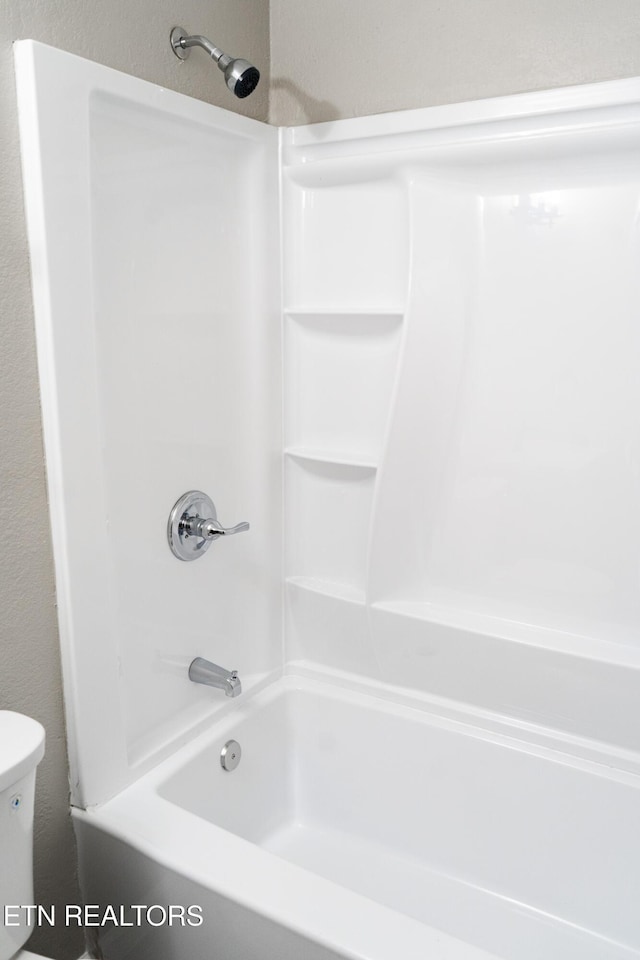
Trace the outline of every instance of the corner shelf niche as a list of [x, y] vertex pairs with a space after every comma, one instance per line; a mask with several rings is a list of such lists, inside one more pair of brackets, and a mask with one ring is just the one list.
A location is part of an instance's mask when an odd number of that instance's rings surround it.
[[331, 312], [298, 309], [287, 311], [285, 326], [285, 416], [288, 451], [311, 459], [358, 464], [374, 465], [378, 461], [388, 415], [398, 359], [403, 315], [400, 311], [375, 310], [336, 310]]
[[285, 452], [287, 571], [289, 583], [307, 591], [357, 603], [364, 603], [370, 519], [376, 476], [395, 380], [402, 329], [403, 312], [376, 308], [321, 310], [312, 307], [285, 311]]
[[294, 457], [288, 457], [285, 472], [287, 512], [286, 540], [287, 572], [298, 584], [314, 590], [349, 599], [364, 599], [365, 579], [371, 507], [374, 489], [375, 467]]
[[286, 582], [287, 603], [286, 608], [286, 629], [288, 658], [293, 661], [305, 662], [355, 673], [375, 674], [375, 665], [369, 637], [369, 619], [363, 591], [351, 586], [310, 577], [289, 577]]
[[315, 594], [345, 601], [359, 605], [364, 605], [364, 591], [349, 585], [320, 579], [313, 577], [293, 576], [286, 579], [286, 584], [290, 587], [299, 590], [307, 591]]
[[290, 447], [285, 449], [285, 456], [296, 460], [330, 464], [348, 467], [358, 467], [375, 472], [377, 468], [377, 463], [373, 458], [352, 453], [345, 453], [339, 450], [334, 451], [326, 449], [320, 449], [301, 447]]

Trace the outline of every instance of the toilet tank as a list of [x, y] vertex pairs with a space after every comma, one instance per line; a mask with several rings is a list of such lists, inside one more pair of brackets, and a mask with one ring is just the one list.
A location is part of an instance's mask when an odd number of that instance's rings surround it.
[[44, 755], [44, 728], [33, 719], [11, 711], [0, 710], [0, 912], [0, 960], [8, 960], [19, 950], [31, 933], [31, 926], [25, 922], [25, 917], [21, 910], [17, 918], [19, 925], [5, 925], [5, 906], [19, 906], [33, 904], [33, 827], [36, 766]]

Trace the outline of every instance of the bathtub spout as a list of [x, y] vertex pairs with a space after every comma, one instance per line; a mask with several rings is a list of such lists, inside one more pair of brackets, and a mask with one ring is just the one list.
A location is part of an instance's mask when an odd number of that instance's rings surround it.
[[238, 697], [242, 691], [240, 678], [237, 671], [229, 671], [201, 657], [197, 657], [190, 664], [188, 673], [189, 679], [193, 682], [211, 686], [223, 690], [228, 697]]

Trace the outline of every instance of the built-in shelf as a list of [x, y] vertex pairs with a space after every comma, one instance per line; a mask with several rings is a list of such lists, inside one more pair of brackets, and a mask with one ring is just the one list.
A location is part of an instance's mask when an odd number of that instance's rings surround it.
[[369, 331], [365, 325], [360, 332], [380, 332], [381, 325], [391, 328], [395, 327], [402, 323], [404, 316], [404, 311], [400, 306], [386, 307], [375, 306], [369, 307], [338, 307], [330, 309], [309, 306], [288, 308], [284, 310], [285, 315], [293, 319], [301, 322], [323, 324], [331, 324], [337, 320], [344, 321], [343, 329], [348, 333], [348, 325], [356, 322], [365, 323], [371, 321]]
[[408, 619], [451, 628], [457, 631], [512, 641], [538, 649], [548, 649], [632, 668], [636, 670], [640, 669], [640, 653], [637, 646], [575, 631], [568, 631], [521, 621], [465, 608], [461, 601], [457, 605], [417, 600], [401, 600], [387, 601], [379, 600], [372, 604], [373, 609]]
[[351, 603], [364, 604], [365, 598], [364, 591], [351, 585], [326, 580], [312, 577], [302, 576], [291, 576], [286, 579], [287, 585], [300, 589], [342, 600], [347, 601]]
[[314, 582], [346, 585], [347, 592], [351, 587], [360, 595], [364, 588], [372, 501], [375, 487], [375, 471], [366, 466], [295, 457], [286, 457], [285, 483], [287, 512], [286, 527], [286, 573]]
[[377, 464], [374, 458], [365, 454], [348, 453], [344, 451], [305, 447], [289, 447], [285, 449], [285, 455], [294, 459], [307, 462], [333, 465], [338, 467], [355, 468], [367, 472], [376, 472]]
[[380, 310], [327, 312], [310, 309], [306, 311], [288, 311], [285, 330], [285, 420], [287, 449], [309, 460], [322, 460], [371, 468], [377, 465], [390, 408], [397, 367], [402, 331], [402, 314]]

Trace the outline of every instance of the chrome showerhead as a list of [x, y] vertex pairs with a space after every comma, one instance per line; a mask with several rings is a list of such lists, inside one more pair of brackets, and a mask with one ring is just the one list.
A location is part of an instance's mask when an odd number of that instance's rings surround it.
[[257, 68], [244, 59], [231, 57], [215, 46], [206, 38], [202, 36], [189, 36], [182, 27], [173, 27], [170, 36], [170, 41], [173, 52], [181, 60], [187, 59], [191, 47], [198, 46], [205, 50], [224, 74], [226, 83], [231, 92], [239, 98], [244, 98], [250, 95], [256, 87], [260, 78], [260, 74]]
[[222, 60], [218, 61], [218, 66], [224, 70], [225, 79], [228, 87], [238, 98], [244, 98], [250, 95], [258, 84], [260, 78], [260, 74], [257, 68], [244, 59], [239, 58], [237, 59], [232, 59], [226, 67], [222, 68]]

